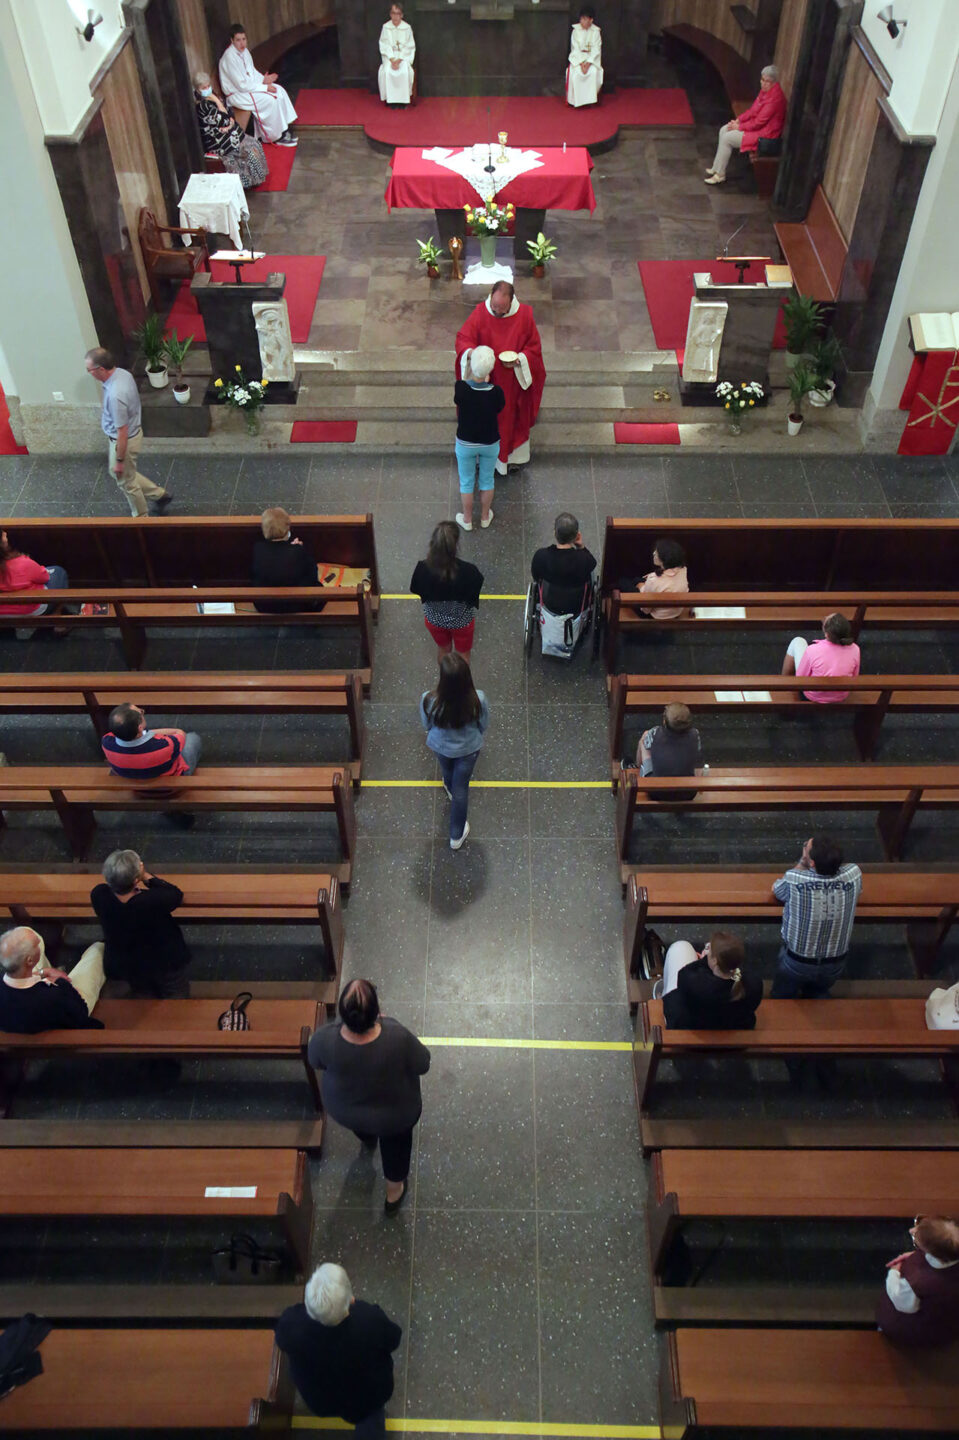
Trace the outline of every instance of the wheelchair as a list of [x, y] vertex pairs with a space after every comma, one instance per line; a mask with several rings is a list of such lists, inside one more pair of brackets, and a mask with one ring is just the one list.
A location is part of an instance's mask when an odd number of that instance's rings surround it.
[[568, 661], [572, 659], [581, 641], [592, 631], [593, 636], [592, 659], [598, 655], [599, 629], [596, 613], [599, 601], [599, 593], [593, 576], [584, 588], [580, 604], [576, 612], [563, 615], [554, 614], [543, 602], [543, 582], [531, 581], [527, 594], [524, 615], [524, 652], [527, 659], [531, 656], [537, 632], [540, 636], [541, 650], [543, 655]]

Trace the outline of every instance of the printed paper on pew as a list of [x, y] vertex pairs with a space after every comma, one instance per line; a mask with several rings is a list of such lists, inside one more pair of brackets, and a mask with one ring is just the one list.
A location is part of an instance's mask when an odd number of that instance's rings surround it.
[[224, 1187], [206, 1186], [204, 1193], [204, 1198], [228, 1199], [241, 1198], [256, 1198], [257, 1192], [257, 1186]]
[[218, 614], [232, 615], [236, 613], [235, 604], [232, 602], [202, 602], [197, 605], [198, 612], [205, 615]]
[[743, 692], [734, 690], [728, 691], [714, 691], [716, 701], [720, 703], [742, 703], [744, 697]]
[[746, 608], [738, 606], [726, 607], [708, 607], [696, 606], [694, 612], [695, 618], [714, 619], [746, 619]]
[[772, 703], [772, 696], [771, 692], [763, 690], [755, 691], [743, 691], [743, 701], [755, 703]]

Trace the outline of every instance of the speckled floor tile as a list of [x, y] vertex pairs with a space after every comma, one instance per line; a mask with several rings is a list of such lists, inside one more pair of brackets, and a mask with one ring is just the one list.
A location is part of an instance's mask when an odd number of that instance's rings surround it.
[[612, 1209], [636, 1216], [642, 1211], [646, 1190], [646, 1180], [638, 1142], [638, 1129], [631, 1074], [631, 1056], [625, 1052], [585, 1052], [537, 1051], [535, 1057], [537, 1172], [537, 1196], [540, 1210], [573, 1211], [604, 1211]]

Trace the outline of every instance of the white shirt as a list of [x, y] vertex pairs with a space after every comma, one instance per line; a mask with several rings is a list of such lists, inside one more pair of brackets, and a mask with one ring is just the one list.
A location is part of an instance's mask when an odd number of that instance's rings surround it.
[[[886, 1284], [887, 1295], [898, 1312], [912, 1314], [919, 1311], [921, 1302], [909, 1283], [896, 1268], [887, 1271]], [[943, 1262], [925, 1252], [923, 1259], [934, 1269], [952, 1268], [959, 1261]]]

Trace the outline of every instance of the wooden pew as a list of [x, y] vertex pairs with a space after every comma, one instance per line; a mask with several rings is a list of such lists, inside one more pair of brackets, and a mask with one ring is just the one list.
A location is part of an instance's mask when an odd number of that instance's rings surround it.
[[155, 714], [271, 715], [290, 714], [345, 716], [349, 728], [348, 766], [357, 785], [360, 781], [365, 740], [362, 678], [360, 672], [176, 672], [140, 673], [133, 677], [126, 673], [97, 673], [21, 674], [0, 693], [0, 715], [83, 715], [89, 717], [98, 742], [109, 728], [108, 715], [115, 705], [133, 698]]
[[[328, 983], [323, 987], [322, 1000], [328, 1010], [334, 1010], [338, 994], [345, 938], [339, 880], [332, 874], [283, 870], [279, 873], [246, 868], [230, 873], [163, 870], [163, 877], [184, 891], [185, 900], [175, 916], [183, 924], [289, 924], [318, 926], [321, 944], [316, 948], [320, 971]], [[14, 924], [32, 926], [43, 921], [58, 927], [53, 936], [45, 926], [48, 955], [55, 957], [65, 925], [72, 923], [96, 923], [90, 903], [90, 890], [100, 881], [100, 872], [73, 868], [44, 872], [0, 871], [0, 916], [8, 916]]]
[[[802, 690], [821, 686], [824, 682], [804, 677], [773, 675], [709, 675], [689, 676], [618, 674], [608, 676], [610, 764], [614, 791], [620, 779], [620, 758], [624, 752], [624, 730], [627, 719], [643, 715], [644, 723], [657, 724], [662, 707], [674, 701], [684, 702], [698, 714], [807, 714], [813, 717], [822, 713], [849, 712], [860, 757], [869, 761], [875, 756], [883, 720], [888, 713], [941, 715], [959, 712], [959, 676], [863, 675], [842, 680], [841, 689], [850, 691], [846, 700], [822, 706], [804, 699]], [[735, 701], [719, 697], [739, 695]]]
[[203, 1283], [161, 1284], [15, 1283], [0, 1283], [0, 1324], [10, 1323], [30, 1311], [63, 1326], [134, 1320], [155, 1324], [184, 1322], [193, 1324], [216, 1323], [272, 1324], [285, 1308], [303, 1301], [303, 1283], [222, 1285]]
[[0, 1032], [0, 1054], [9, 1061], [10, 1077], [4, 1076], [3, 1114], [7, 1114], [23, 1065], [36, 1058], [98, 1059], [113, 1055], [133, 1055], [141, 1058], [208, 1059], [295, 1061], [302, 1065], [316, 1112], [323, 1111], [316, 1073], [307, 1061], [307, 1043], [322, 1018], [316, 999], [275, 999], [256, 996], [249, 1009], [251, 1028], [247, 1031], [220, 1031], [216, 1023], [225, 1006], [223, 998], [162, 999], [99, 999], [95, 1013], [106, 1029], [46, 1031], [33, 1036]]
[[280, 1383], [279, 1357], [274, 1348], [272, 1328], [139, 1328], [125, 1329], [56, 1327], [40, 1345], [44, 1372], [3, 1399], [3, 1426], [10, 1433], [117, 1430], [137, 1435], [181, 1430], [196, 1435], [210, 1431], [239, 1430], [280, 1409], [271, 1401]]
[[[801, 1056], [856, 1056], [936, 1059], [953, 1062], [959, 1057], [959, 1030], [927, 1030], [923, 1003], [920, 998], [831, 999], [827, 1000], [764, 999], [758, 1011], [756, 1028], [751, 1031], [684, 1031], [665, 1027], [662, 1002], [652, 999], [641, 1004], [637, 1015], [633, 1056], [639, 1117], [649, 1112], [662, 1059], [691, 1054], [741, 1054], [750, 1059]], [[943, 1067], [947, 1080], [951, 1077], [949, 1065]]]
[[96, 833], [95, 812], [99, 809], [119, 811], [162, 811], [315, 812], [334, 813], [344, 860], [329, 868], [345, 888], [350, 884], [355, 847], [356, 823], [349, 774], [334, 767], [208, 767], [202, 764], [196, 774], [133, 783], [95, 766], [3, 767], [0, 771], [0, 811], [56, 809], [74, 856], [85, 859]]
[[[631, 1012], [643, 997], [639, 988], [642, 977], [641, 958], [647, 925], [673, 923], [697, 928], [761, 922], [780, 924], [783, 906], [772, 893], [772, 885], [783, 875], [786, 865], [777, 872], [766, 867], [721, 867], [674, 869], [639, 866], [626, 879], [626, 908], [624, 922], [624, 953]], [[905, 924], [907, 942], [918, 976], [929, 975], [959, 910], [959, 871], [952, 869], [905, 869], [899, 866], [865, 868], [856, 913], [858, 922]]]
[[[643, 1115], [641, 1125], [644, 1154], [663, 1148], [674, 1149], [812, 1149], [959, 1150], [959, 1129], [953, 1120], [946, 1121], [910, 1119], [899, 1121], [889, 1119], [826, 1121], [821, 1119], [777, 1120], [738, 1117], [683, 1120]], [[831, 993], [837, 995], [838, 984]]]
[[[198, 629], [223, 628], [260, 629], [265, 627], [356, 628], [361, 662], [358, 672], [364, 689], [369, 690], [373, 653], [373, 602], [371, 593], [365, 585], [323, 591], [327, 599], [322, 611], [305, 610], [291, 613], [258, 613], [253, 606], [256, 600], [308, 601], [317, 597], [316, 590], [303, 587], [276, 588], [254, 587], [245, 582], [228, 586], [184, 586], [161, 588], [121, 587], [110, 581], [89, 587], [49, 591], [17, 591], [26, 603], [48, 603], [47, 614], [35, 616], [0, 615], [0, 629], [30, 630], [48, 628], [65, 629], [70, 632], [92, 628], [118, 629], [124, 656], [131, 669], [140, 669], [147, 651], [149, 627]], [[198, 604], [235, 603], [235, 613], [199, 613]], [[104, 613], [65, 613], [62, 606], [99, 605]]]
[[313, 1212], [309, 1170], [305, 1153], [290, 1149], [215, 1148], [4, 1148], [0, 1177], [0, 1216], [11, 1218], [65, 1216], [73, 1218], [133, 1216], [183, 1218], [207, 1217], [229, 1221], [234, 1230], [255, 1217], [278, 1216], [299, 1275], [308, 1271]]
[[[692, 777], [684, 787], [685, 777], [640, 777], [637, 770], [625, 770], [616, 794], [616, 836], [623, 885], [638, 866], [628, 860], [635, 815], [653, 810], [686, 812], [818, 810], [875, 810], [877, 829], [887, 860], [899, 860], [912, 821], [920, 805], [938, 809], [959, 805], [959, 766], [893, 766], [863, 765], [857, 766], [710, 768], [708, 774]], [[682, 800], [662, 798], [695, 787], [695, 798]], [[2, 800], [2, 781], [0, 777], [0, 804]]]
[[817, 185], [804, 220], [797, 222], [778, 222], [773, 225], [785, 262], [791, 267], [795, 288], [799, 293], [826, 305], [832, 305], [838, 298], [848, 253], [848, 245], [837, 218], [821, 185]]
[[890, 1344], [878, 1331], [803, 1329], [718, 1329], [682, 1328], [667, 1337], [660, 1380], [660, 1418], [665, 1434], [680, 1437], [708, 1427], [727, 1427], [737, 1436], [755, 1429], [854, 1430], [871, 1433], [923, 1431], [954, 1434], [959, 1397], [959, 1344], [935, 1349], [900, 1349]]

